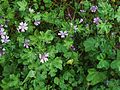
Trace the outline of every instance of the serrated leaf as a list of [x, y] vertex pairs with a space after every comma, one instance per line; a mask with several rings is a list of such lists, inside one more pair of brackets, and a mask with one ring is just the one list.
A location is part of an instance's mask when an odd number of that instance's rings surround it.
[[18, 9], [21, 11], [25, 11], [27, 4], [28, 3], [24, 0], [20, 1], [17, 2], [17, 3], [20, 8]]
[[62, 70], [62, 60], [60, 58], [56, 57], [52, 63], [53, 66], [58, 69]]
[[117, 18], [117, 21], [120, 22], [120, 5], [115, 15], [115, 18]]
[[28, 74], [24, 80], [23, 83], [25, 83], [28, 79], [33, 77], [36, 78], [35, 73], [36, 75], [36, 71], [30, 70]]
[[97, 66], [97, 68], [104, 68], [108, 69], [109, 67], [109, 62], [105, 60], [101, 60]]
[[85, 42], [84, 40], [83, 46], [84, 45], [86, 53], [87, 52], [93, 50], [94, 52], [95, 48], [96, 40], [92, 38], [88, 38]]
[[56, 77], [54, 79], [54, 83], [58, 85], [60, 80], [58, 79], [60, 78]]
[[88, 81], [92, 84], [90, 85], [95, 85], [105, 80], [106, 78], [106, 73], [104, 72], [99, 72], [94, 69], [89, 69], [88, 71], [89, 75], [88, 73], [86, 80], [87, 78], [87, 82]]
[[117, 50], [117, 56], [116, 60], [112, 61], [111, 66], [112, 69], [116, 69], [120, 71], [120, 50]]

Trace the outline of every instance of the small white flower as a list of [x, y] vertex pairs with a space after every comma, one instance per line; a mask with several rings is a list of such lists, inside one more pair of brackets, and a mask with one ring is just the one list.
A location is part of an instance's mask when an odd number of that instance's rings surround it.
[[28, 29], [27, 25], [29, 25], [25, 22], [26, 23], [21, 22], [18, 27], [18, 29], [17, 27], [18, 32], [24, 32]]
[[62, 38], [66, 38], [64, 37], [68, 35], [67, 31], [59, 31], [58, 35], [62, 36], [60, 37]]

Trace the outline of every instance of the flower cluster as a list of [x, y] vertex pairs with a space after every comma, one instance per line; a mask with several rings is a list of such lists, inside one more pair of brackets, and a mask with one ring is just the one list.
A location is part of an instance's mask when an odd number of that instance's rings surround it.
[[[90, 11], [95, 13], [98, 9], [98, 7], [96, 6], [91, 6]], [[101, 18], [97, 17], [93, 19], [93, 23], [98, 24], [99, 24], [100, 20], [100, 19]], [[82, 17], [79, 22], [79, 23], [83, 22], [83, 21]], [[85, 10], [80, 10], [80, 12], [85, 12]], [[76, 27], [77, 26], [73, 27], [76, 28]]]
[[11, 40], [9, 40], [9, 36], [7, 36], [6, 32], [4, 30], [3, 25], [0, 25], [0, 30], [1, 42], [3, 43], [7, 43]]

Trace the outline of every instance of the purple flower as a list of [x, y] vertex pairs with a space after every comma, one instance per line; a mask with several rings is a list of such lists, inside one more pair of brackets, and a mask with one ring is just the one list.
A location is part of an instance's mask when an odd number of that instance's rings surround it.
[[9, 36], [5, 35], [2, 35], [1, 38], [2, 43], [7, 43], [11, 40], [9, 40]]
[[68, 35], [67, 31], [59, 31], [58, 35], [62, 36], [60, 37], [62, 38], [66, 38], [64, 37]]
[[83, 21], [82, 17], [79, 22], [80, 23], [84, 22]]
[[18, 29], [17, 27], [18, 32], [24, 32], [28, 29], [27, 25], [29, 25], [25, 22], [26, 23], [21, 22], [18, 27]]
[[30, 40], [26, 39], [25, 39], [24, 43], [24, 47], [27, 48], [29, 48], [29, 44]]
[[49, 60], [48, 59], [49, 54], [47, 53], [43, 53], [45, 54], [39, 54], [39, 58], [41, 63], [43, 63]]
[[82, 13], [87, 11], [83, 10], [80, 10], [81, 13], [82, 11]]
[[39, 19], [38, 21], [37, 19], [34, 23], [34, 25], [38, 26], [40, 23]]
[[97, 6], [93, 6], [90, 8], [91, 12], [96, 12], [98, 8]]
[[97, 16], [95, 19], [94, 17], [93, 23], [98, 24], [99, 24], [100, 20], [99, 16], [98, 18]]
[[5, 54], [5, 49], [1, 47], [0, 48], [0, 56], [1, 56]]

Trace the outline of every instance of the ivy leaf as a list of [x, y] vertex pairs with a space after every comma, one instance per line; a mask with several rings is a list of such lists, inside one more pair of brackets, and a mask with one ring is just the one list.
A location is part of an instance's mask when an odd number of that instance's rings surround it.
[[87, 81], [91, 82], [91, 85], [95, 85], [105, 80], [106, 78], [106, 73], [104, 72], [99, 72], [94, 69], [89, 69], [88, 71], [89, 75], [88, 73], [86, 80], [87, 78]]
[[24, 0], [20, 1], [17, 2], [17, 3], [20, 8], [19, 7], [19, 11], [25, 11], [27, 4], [28, 3]]
[[96, 41], [94, 38], [90, 38], [86, 40], [86, 42], [85, 40], [83, 44], [85, 48], [86, 53], [87, 52], [93, 50], [91, 51], [95, 51], [95, 47]]

